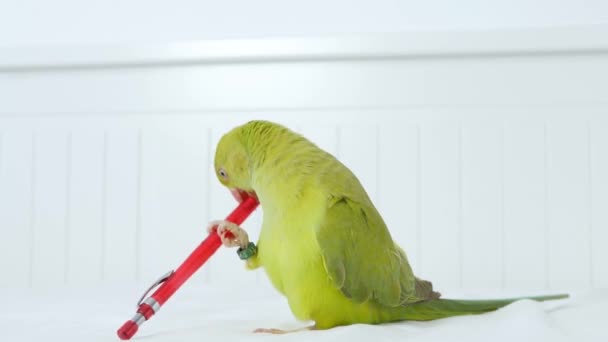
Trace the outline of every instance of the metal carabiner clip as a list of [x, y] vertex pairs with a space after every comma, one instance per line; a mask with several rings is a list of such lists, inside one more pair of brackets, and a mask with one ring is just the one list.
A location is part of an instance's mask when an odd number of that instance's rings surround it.
[[172, 270], [167, 272], [167, 273], [163, 275], [150, 286], [141, 297], [138, 301], [136, 307], [139, 307], [140, 305], [144, 300], [148, 294], [150, 292], [155, 288], [165, 282], [174, 272], [174, 270]]

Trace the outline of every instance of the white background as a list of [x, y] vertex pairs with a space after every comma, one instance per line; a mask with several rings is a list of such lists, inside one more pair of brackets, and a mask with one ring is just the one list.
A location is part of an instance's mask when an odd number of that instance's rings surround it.
[[[483, 293], [518, 295], [552, 292], [584, 293], [608, 287], [608, 45], [607, 6], [605, 2], [479, 2], [360, 2], [306, 2], [307, 6], [276, 1], [254, 2], [100, 2], [95, 5], [63, 0], [51, 3], [28, 1], [0, 3], [0, 270], [0, 288], [60, 292], [69, 303], [70, 289], [79, 288], [77, 304], [90, 287], [139, 289], [181, 262], [204, 237], [207, 221], [224, 217], [236, 205], [227, 191], [219, 185], [211, 170], [214, 147], [222, 133], [251, 119], [269, 119], [288, 125], [337, 156], [358, 175], [387, 222], [395, 240], [404, 247], [418, 276], [431, 280], [441, 292], [478, 297]], [[243, 283], [275, 296], [262, 272], [245, 272], [233, 251], [221, 249], [185, 287], [243, 290]], [[258, 234], [262, 213], [258, 212], [244, 224], [254, 241]], [[109, 300], [107, 324], [114, 327], [118, 309]], [[38, 297], [13, 298], [11, 306], [17, 310], [24, 299], [34, 307]], [[11, 308], [4, 317], [21, 322]], [[83, 322], [66, 315], [66, 322]]]
[[191, 41], [191, 40], [279, 36], [366, 33], [381, 33], [419, 31], [442, 31], [592, 25], [608, 23], [608, 2], [600, 0], [496, 0], [492, 1], [472, 0], [453, 1], [445, 0], [418, 1], [412, 0], [339, 0], [325, 1], [321, 0], [299, 1], [261, 0], [254, 1], [242, 0], [210, 1], [185, 0], [163, 1], [129, 0], [87, 1], [70, 0], [42, 1], [33, 0], [11, 1], [0, 1], [0, 46], [28, 45], [79, 44]]

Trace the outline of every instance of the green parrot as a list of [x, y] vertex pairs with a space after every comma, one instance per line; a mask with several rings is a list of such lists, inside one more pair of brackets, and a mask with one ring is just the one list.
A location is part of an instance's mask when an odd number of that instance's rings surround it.
[[[245, 262], [248, 269], [263, 267], [275, 288], [286, 297], [291, 310], [297, 319], [314, 321], [314, 329], [328, 329], [336, 326], [360, 323], [374, 324], [404, 320], [424, 321], [459, 315], [476, 314], [492, 311], [523, 298], [490, 300], [464, 300], [440, 299], [440, 294], [433, 289], [432, 283], [415, 276], [404, 252], [393, 240], [385, 223], [356, 176], [341, 162], [302, 136], [280, 125], [265, 121], [251, 121], [230, 131], [221, 138], [217, 146], [214, 163], [217, 178], [239, 198], [239, 193], [246, 192], [257, 196], [263, 211], [263, 222], [257, 246]], [[252, 246], [245, 231], [234, 224], [224, 221], [215, 221], [210, 225], [217, 225], [217, 232], [226, 246], [239, 247], [239, 253]], [[567, 294], [527, 298], [539, 301], [566, 298]], [[257, 329], [258, 332], [284, 333], [276, 329]]]

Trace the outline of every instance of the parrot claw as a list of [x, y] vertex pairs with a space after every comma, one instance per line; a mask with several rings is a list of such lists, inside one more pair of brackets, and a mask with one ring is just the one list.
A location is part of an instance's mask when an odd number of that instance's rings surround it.
[[207, 232], [210, 233], [211, 233], [217, 230], [215, 229], [220, 227], [219, 226], [226, 221], [220, 220], [213, 220], [215, 221], [210, 221], [207, 226]]
[[247, 232], [237, 225], [231, 222], [223, 220], [218, 220], [216, 221], [211, 221], [207, 228], [208, 233], [216, 232], [221, 239], [224, 246], [229, 247], [246, 247], [249, 242], [248, 236]]
[[313, 330], [315, 329], [315, 325], [307, 327], [290, 330], [285, 330], [270, 328], [271, 329], [265, 328], [259, 328], [254, 330], [253, 332], [256, 333], [265, 333], [279, 335], [291, 333], [304, 331]]
[[270, 328], [271, 329], [263, 328], [259, 328], [252, 331], [255, 333], [260, 333], [279, 334], [285, 334], [289, 332], [287, 331], [278, 329], [274, 329]]

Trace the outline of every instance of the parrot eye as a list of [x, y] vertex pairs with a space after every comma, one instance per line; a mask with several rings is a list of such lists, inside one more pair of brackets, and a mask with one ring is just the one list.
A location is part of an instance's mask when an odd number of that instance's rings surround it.
[[218, 171], [218, 173], [222, 178], [227, 179], [228, 177], [228, 175], [226, 171], [222, 168], [221, 167]]

